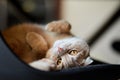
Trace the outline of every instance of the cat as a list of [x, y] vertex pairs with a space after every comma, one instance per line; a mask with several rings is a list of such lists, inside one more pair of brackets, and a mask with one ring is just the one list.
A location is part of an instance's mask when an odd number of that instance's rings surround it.
[[[60, 21], [53, 21], [47, 24], [45, 28], [38, 24], [28, 23], [26, 23], [15, 25], [9, 28], [4, 30], [1, 32], [4, 38], [9, 46], [18, 57], [23, 61], [33, 67], [39, 69], [47, 71], [54, 70], [58, 70], [72, 66], [78, 65], [83, 65], [83, 64], [85, 60], [89, 55], [89, 48], [86, 42], [80, 38], [75, 37], [70, 31], [71, 30], [71, 26], [68, 22], [63, 20], [58, 20]], [[66, 59], [63, 56], [67, 55], [69, 54], [71, 58]], [[76, 56], [76, 59], [72, 58], [75, 52]], [[83, 56], [85, 57], [81, 58], [79, 56]], [[77, 61], [77, 63], [74, 63], [74, 61]], [[66, 60], [70, 59], [69, 60], [69, 61]], [[67, 57], [69, 56], [65, 56]], [[72, 47], [69, 47], [70, 46]], [[85, 46], [87, 47], [84, 47]], [[82, 51], [84, 52], [81, 52]], [[78, 57], [77, 56], [78, 54]], [[69, 64], [66, 64], [67, 63]]]

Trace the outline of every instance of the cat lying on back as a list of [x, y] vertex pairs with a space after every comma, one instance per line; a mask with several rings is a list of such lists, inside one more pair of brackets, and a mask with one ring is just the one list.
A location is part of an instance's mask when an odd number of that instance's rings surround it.
[[70, 32], [71, 26], [68, 22], [61, 20], [59, 21], [54, 21], [47, 24], [45, 28], [44, 28], [37, 24], [26, 23], [22, 24], [16, 25], [10, 28], [3, 31], [2, 30], [2, 34], [5, 39], [7, 43], [17, 56], [22, 60], [35, 68], [47, 71], [54, 70], [60, 70], [64, 68], [67, 68], [77, 66], [82, 66], [87, 65], [92, 62], [86, 62], [88, 61], [89, 53], [89, 47], [85, 41], [80, 38], [76, 37]]

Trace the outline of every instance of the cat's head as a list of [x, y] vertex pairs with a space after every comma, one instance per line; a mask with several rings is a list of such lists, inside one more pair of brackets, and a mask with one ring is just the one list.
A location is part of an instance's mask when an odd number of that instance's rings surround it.
[[57, 67], [55, 68], [58, 70], [65, 68], [73, 67], [76, 66], [80, 66], [85, 65], [86, 60], [89, 56], [89, 47], [85, 40], [82, 39], [77, 37], [71, 37], [73, 38], [68, 38], [60, 40], [58, 40], [54, 43], [53, 47], [49, 50], [47, 55], [45, 56], [52, 59], [56, 62]]

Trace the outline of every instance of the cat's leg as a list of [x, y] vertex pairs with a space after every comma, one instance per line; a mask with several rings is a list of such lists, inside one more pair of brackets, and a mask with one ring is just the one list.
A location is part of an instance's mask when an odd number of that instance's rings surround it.
[[63, 20], [58, 20], [60, 21], [54, 21], [47, 24], [46, 29], [48, 31], [60, 33], [70, 33], [71, 26], [68, 22]]
[[44, 53], [48, 50], [48, 46], [46, 41], [40, 34], [33, 32], [29, 32], [28, 34], [27, 32], [26, 41], [30, 46], [33, 50], [39, 52]]
[[29, 65], [37, 69], [47, 71], [55, 70], [56, 69], [56, 65], [54, 61], [50, 59], [44, 58], [30, 63], [29, 64]]

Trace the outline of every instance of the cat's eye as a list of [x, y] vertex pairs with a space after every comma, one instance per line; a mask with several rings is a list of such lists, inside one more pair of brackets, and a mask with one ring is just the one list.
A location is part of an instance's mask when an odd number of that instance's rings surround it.
[[58, 58], [57, 63], [57, 65], [60, 65], [62, 63], [62, 59], [60, 58]]
[[75, 55], [79, 52], [77, 50], [73, 50], [68, 53], [71, 55]]

